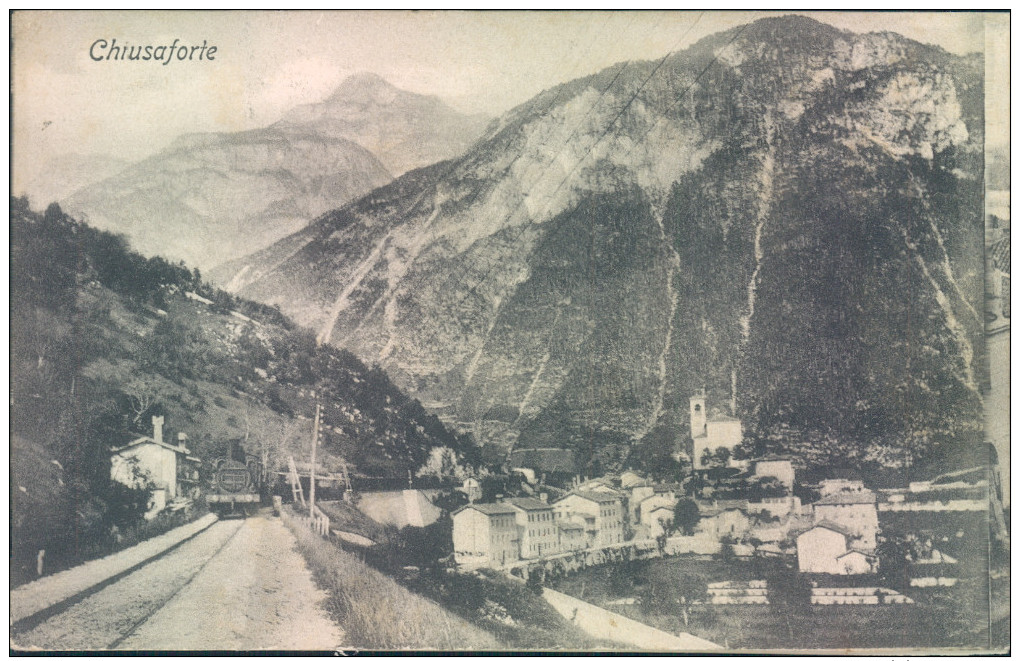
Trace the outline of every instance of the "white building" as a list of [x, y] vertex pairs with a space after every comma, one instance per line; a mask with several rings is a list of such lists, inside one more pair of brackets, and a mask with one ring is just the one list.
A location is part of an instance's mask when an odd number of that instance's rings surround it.
[[623, 502], [619, 495], [589, 491], [579, 491], [570, 493], [552, 504], [558, 521], [572, 521], [584, 525], [588, 547], [599, 547], [623, 542]]
[[746, 502], [742, 506], [712, 507], [703, 508], [701, 513], [702, 517], [697, 530], [710, 534], [718, 539], [726, 537], [740, 538], [750, 530], [751, 522], [745, 510]]
[[824, 520], [830, 521], [848, 530], [852, 538], [858, 541], [861, 548], [868, 550], [874, 550], [876, 546], [876, 539], [879, 528], [876, 497], [873, 492], [866, 490], [860, 491], [846, 491], [831, 493], [813, 504], [814, 522], [818, 523]]
[[755, 475], [759, 477], [772, 477], [776, 479], [785, 486], [791, 493], [795, 482], [795, 471], [792, 462], [789, 458], [781, 457], [768, 457], [755, 460], [753, 468]]
[[143, 488], [149, 484], [154, 488], [146, 518], [153, 517], [175, 499], [191, 497], [199, 482], [199, 459], [192, 456], [185, 444], [185, 436], [181, 434], [177, 445], [166, 443], [163, 438], [164, 416], [153, 416], [153, 437], [141, 437], [121, 447], [112, 449], [111, 464], [111, 479], [133, 488]]
[[732, 452], [742, 441], [742, 423], [738, 418], [722, 415], [709, 417], [706, 407], [706, 398], [701, 394], [690, 399], [690, 406], [691, 434], [693, 442], [693, 462], [696, 469], [704, 468], [702, 461], [706, 452], [714, 454], [721, 448], [726, 448], [732, 454], [726, 465], [738, 467], [746, 466], [746, 462], [733, 460]]
[[639, 503], [637, 519], [641, 522], [647, 524], [649, 521], [649, 516], [653, 510], [661, 508], [667, 508], [670, 512], [670, 522], [672, 519], [672, 513], [678, 501], [675, 497], [668, 494], [655, 494], [644, 499]]
[[453, 512], [453, 542], [455, 558], [459, 564], [498, 567], [519, 559], [519, 533], [516, 521], [517, 510], [507, 505], [498, 504], [469, 504]]
[[663, 505], [659, 505], [650, 509], [643, 516], [644, 525], [648, 527], [650, 537], [655, 538], [665, 534], [672, 524], [674, 517], [674, 511], [673, 507]]
[[559, 552], [559, 543], [560, 531], [556, 524], [553, 509], [545, 499], [545, 494], [542, 494], [542, 499], [528, 498], [515, 498], [507, 499], [502, 503], [514, 509], [520, 544], [520, 556], [525, 559], [538, 557], [553, 554]]
[[799, 534], [796, 541], [799, 571], [807, 573], [822, 573], [840, 575], [873, 573], [877, 566], [877, 560], [870, 554], [858, 547], [852, 549], [851, 544], [852, 533], [845, 528], [830, 521], [821, 521], [809, 529]]
[[483, 492], [480, 481], [473, 477], [468, 477], [463, 482], [461, 487], [457, 488], [457, 490], [465, 494], [468, 498], [469, 503], [473, 503], [481, 499]]

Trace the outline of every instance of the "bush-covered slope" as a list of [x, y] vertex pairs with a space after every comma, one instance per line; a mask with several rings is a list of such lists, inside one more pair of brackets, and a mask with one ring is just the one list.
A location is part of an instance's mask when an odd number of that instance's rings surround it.
[[[449, 432], [415, 400], [396, 388], [378, 367], [369, 368], [346, 350], [316, 344], [313, 334], [292, 325], [277, 309], [237, 299], [204, 283], [198, 273], [156, 257], [147, 259], [129, 250], [123, 239], [72, 220], [52, 204], [43, 215], [30, 211], [24, 199], [11, 199], [11, 421], [15, 438], [11, 489], [15, 547], [57, 543], [84, 544], [117, 521], [119, 497], [109, 484], [109, 449], [142, 434], [151, 434], [151, 415], [165, 415], [167, 439], [186, 432], [188, 447], [207, 464], [226, 455], [230, 441], [238, 440], [276, 469], [292, 454], [299, 460], [307, 455], [316, 400], [322, 404], [321, 464], [334, 469], [342, 457], [356, 475], [401, 477], [418, 470], [433, 447], [446, 445], [472, 461], [473, 444]], [[39, 525], [38, 515], [55, 525]]]

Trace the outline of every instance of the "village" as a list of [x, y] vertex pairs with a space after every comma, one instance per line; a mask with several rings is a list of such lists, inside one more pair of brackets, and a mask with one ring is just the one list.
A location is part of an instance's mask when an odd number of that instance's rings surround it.
[[[514, 468], [524, 475], [525, 497], [496, 497], [495, 502], [481, 502], [477, 480], [468, 479], [462, 488], [472, 502], [453, 512], [453, 543], [456, 561], [461, 568], [493, 567], [526, 576], [530, 567], [558, 573], [604, 562], [686, 554], [734, 558], [768, 557], [785, 559], [812, 582], [811, 604], [913, 603], [911, 599], [880, 582], [880, 542], [890, 539], [879, 524], [884, 515], [928, 515], [939, 512], [972, 513], [982, 518], [987, 511], [1002, 524], [1001, 496], [996, 472], [985, 467], [948, 473], [904, 488], [871, 489], [851, 471], [810, 484], [799, 483], [792, 458], [775, 456], [740, 460], [732, 458], [743, 439], [740, 420], [729, 416], [707, 417], [705, 397], [691, 398], [691, 433], [695, 455], [703, 460], [683, 482], [655, 482], [632, 470], [587, 480], [575, 478], [567, 490], [546, 487], [533, 468]], [[917, 588], [954, 586], [959, 561], [943, 547], [954, 547], [959, 530], [946, 531], [944, 535], [907, 535], [903, 557], [910, 565], [908, 586]], [[766, 580], [712, 582], [708, 592], [712, 603], [768, 603]], [[797, 492], [810, 493], [814, 500], [806, 502]]]
[[[449, 566], [459, 571], [496, 570], [524, 579], [560, 576], [592, 566], [672, 556], [712, 557], [738, 563], [766, 557], [786, 564], [811, 582], [810, 604], [911, 604], [913, 600], [889, 585], [917, 588], [952, 588], [958, 580], [963, 529], [949, 524], [938, 530], [930, 524], [933, 516], [987, 518], [1007, 546], [998, 472], [991, 466], [951, 472], [901, 488], [871, 488], [855, 473], [843, 470], [811, 484], [800, 481], [792, 457], [735, 458], [743, 438], [741, 420], [730, 416], [709, 416], [704, 395], [690, 398], [692, 448], [700, 464], [675, 480], [652, 480], [633, 470], [586, 479], [567, 470], [569, 451], [560, 449], [522, 449], [512, 454], [506, 491], [486, 498], [481, 479], [471, 475], [452, 488], [416, 487], [411, 480], [405, 487], [360, 488], [355, 496], [349, 477], [321, 471], [315, 480], [322, 496], [309, 523], [344, 547], [371, 548], [376, 541], [330, 514], [329, 497], [341, 486], [341, 499], [374, 523], [400, 530], [432, 528], [445, 519]], [[153, 434], [113, 450], [111, 479], [132, 486], [143, 480], [154, 486], [148, 515], [187, 506], [197, 494], [199, 462], [186, 447], [186, 434], [179, 432], [176, 444], [163, 440], [163, 417], [153, 417]], [[765, 576], [708, 583], [708, 604], [768, 604], [769, 586]], [[292, 461], [291, 471], [281, 474], [297, 505], [311, 485], [308, 463]], [[891, 555], [902, 580], [890, 582], [880, 560]], [[897, 520], [897, 533], [882, 528], [885, 520]], [[929, 522], [920, 526], [903, 525], [919, 516]]]

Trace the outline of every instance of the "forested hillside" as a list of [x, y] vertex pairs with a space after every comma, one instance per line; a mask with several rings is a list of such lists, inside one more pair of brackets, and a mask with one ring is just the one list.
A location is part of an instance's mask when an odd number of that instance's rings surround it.
[[206, 284], [199, 272], [157, 257], [147, 259], [129, 249], [124, 239], [73, 220], [54, 203], [42, 215], [31, 210], [24, 198], [11, 199], [11, 325], [12, 515], [15, 552], [87, 544], [140, 516], [139, 504], [108, 481], [110, 448], [151, 431], [151, 415], [165, 415], [168, 439], [186, 432], [188, 446], [207, 466], [226, 453], [231, 440], [241, 440], [249, 452], [261, 455], [271, 466], [281, 466], [290, 453], [300, 460], [308, 453], [315, 402], [323, 404], [320, 461], [328, 470], [344, 457], [354, 475], [397, 477], [418, 470], [435, 446], [448, 446], [469, 462], [474, 458], [472, 443], [453, 434], [395, 386], [379, 368], [366, 366], [346, 350], [317, 345], [313, 334], [290, 323], [277, 309], [235, 298]]

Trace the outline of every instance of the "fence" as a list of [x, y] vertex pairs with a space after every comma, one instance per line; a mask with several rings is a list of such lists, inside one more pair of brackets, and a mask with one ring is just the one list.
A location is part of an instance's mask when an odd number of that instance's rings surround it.
[[330, 533], [330, 519], [316, 506], [309, 512], [301, 511], [300, 506], [295, 505], [291, 507], [291, 513], [286, 513], [286, 509], [282, 510], [285, 516], [291, 514], [291, 518], [307, 527], [322, 536], [328, 538]]

